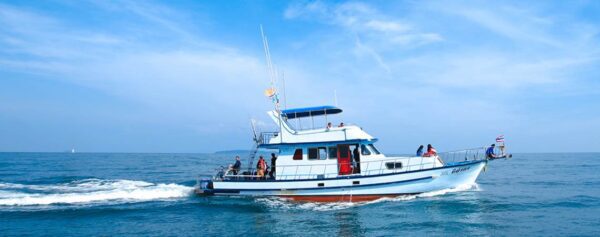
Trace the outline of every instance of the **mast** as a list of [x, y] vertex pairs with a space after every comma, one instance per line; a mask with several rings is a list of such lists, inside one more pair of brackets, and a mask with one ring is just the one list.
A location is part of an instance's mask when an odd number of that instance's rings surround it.
[[[273, 96], [277, 96], [277, 92], [275, 90], [275, 84], [277, 77], [272, 61], [269, 48], [268, 41], [267, 37], [264, 35], [264, 31], [262, 25], [260, 25], [261, 36], [263, 41], [263, 46], [265, 54], [267, 66], [268, 73], [270, 81], [270, 89], [272, 90]], [[279, 110], [278, 100], [275, 106], [276, 106], [276, 110]]]
[[286, 90], [285, 79], [285, 75], [283, 71], [281, 71], [282, 86], [283, 98], [284, 105], [284, 109], [287, 109], [287, 105]]
[[[275, 70], [273, 65], [269, 48], [268, 41], [267, 37], [265, 36], [263, 28], [261, 23], [260, 27], [261, 35], [263, 42], [263, 46], [265, 54], [268, 72], [270, 80], [270, 88], [266, 94], [272, 98], [279, 121], [279, 129], [280, 135], [282, 128], [282, 115], [280, 109], [280, 105], [277, 91], [275, 86], [277, 79], [277, 74]], [[282, 143], [283, 141], [282, 136], [279, 136]]]

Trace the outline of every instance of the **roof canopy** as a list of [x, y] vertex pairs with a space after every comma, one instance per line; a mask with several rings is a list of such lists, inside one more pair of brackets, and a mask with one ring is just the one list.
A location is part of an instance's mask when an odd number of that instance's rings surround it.
[[342, 112], [342, 109], [332, 106], [320, 106], [316, 107], [300, 108], [292, 109], [282, 110], [283, 115], [290, 119], [306, 117], [315, 116], [326, 115], [337, 114]]

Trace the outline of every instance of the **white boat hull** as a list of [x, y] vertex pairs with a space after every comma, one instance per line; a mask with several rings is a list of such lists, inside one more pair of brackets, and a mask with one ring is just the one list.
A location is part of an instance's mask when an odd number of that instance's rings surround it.
[[329, 179], [291, 180], [240, 180], [212, 181], [210, 188], [197, 189], [198, 193], [217, 195], [265, 196], [278, 196], [296, 200], [319, 201], [366, 201], [388, 196], [395, 196], [435, 191], [451, 188], [455, 188], [467, 184], [471, 184], [475, 182], [480, 173], [487, 164], [486, 160], [460, 163], [454, 165], [408, 172], [367, 176], [353, 175]]

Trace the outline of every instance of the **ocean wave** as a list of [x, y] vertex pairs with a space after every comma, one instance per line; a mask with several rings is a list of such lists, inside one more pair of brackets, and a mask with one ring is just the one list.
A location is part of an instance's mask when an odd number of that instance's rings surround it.
[[63, 184], [43, 185], [33, 185], [9, 183], [0, 183], [0, 206], [28, 206], [39, 205], [70, 204], [113, 203], [120, 203], [139, 202], [157, 200], [166, 200], [190, 196], [194, 188], [176, 184], [158, 184], [141, 181], [125, 180], [113, 180], [87, 179]]
[[276, 197], [255, 198], [255, 202], [266, 206], [270, 208], [293, 210], [329, 211], [346, 209], [354, 207], [374, 204], [384, 202], [396, 202], [413, 200], [419, 198], [429, 198], [444, 195], [451, 193], [467, 191], [481, 191], [480, 187], [475, 183], [473, 184], [466, 184], [453, 188], [434, 191], [411, 195], [403, 195], [395, 197], [384, 197], [372, 201], [356, 202], [333, 202], [329, 203], [315, 202], [299, 202], [284, 198]]

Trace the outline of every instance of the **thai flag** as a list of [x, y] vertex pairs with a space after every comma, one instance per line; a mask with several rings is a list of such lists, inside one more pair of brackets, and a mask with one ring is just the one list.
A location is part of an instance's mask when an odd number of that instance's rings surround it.
[[504, 142], [504, 137], [505, 136], [501, 135], [496, 138], [496, 142]]

